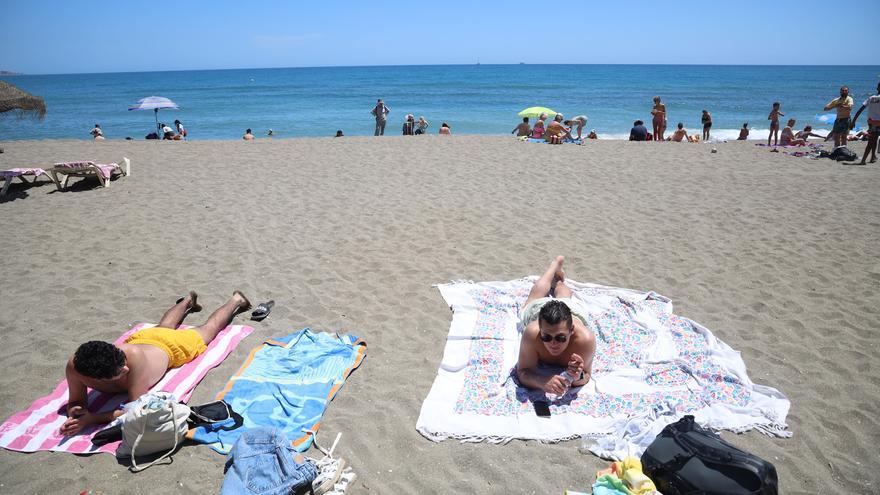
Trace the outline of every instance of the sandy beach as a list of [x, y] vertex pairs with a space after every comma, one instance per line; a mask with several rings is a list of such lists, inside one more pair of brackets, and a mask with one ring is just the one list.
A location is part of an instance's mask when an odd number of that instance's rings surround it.
[[[277, 306], [244, 342], [200, 383], [190, 403], [209, 402], [258, 342], [308, 326], [316, 330], [353, 333], [367, 341], [367, 358], [326, 410], [319, 437], [324, 445], [343, 432], [338, 450], [358, 474], [351, 494], [444, 493], [562, 493], [565, 488], [586, 491], [607, 461], [577, 452], [578, 441], [551, 444], [517, 441], [502, 445], [428, 441], [414, 429], [420, 408], [435, 377], [452, 314], [433, 284], [456, 280], [509, 280], [540, 273], [554, 255], [565, 254], [568, 276], [579, 281], [658, 292], [672, 299], [677, 313], [701, 323], [742, 354], [753, 382], [777, 388], [791, 400], [790, 439], [770, 438], [755, 431], [723, 438], [776, 464], [782, 493], [878, 493], [877, 453], [880, 442], [880, 366], [872, 364], [880, 349], [877, 331], [880, 302], [880, 165], [856, 166], [773, 153], [750, 142], [703, 144], [596, 141], [583, 146], [529, 144], [501, 136], [406, 137], [195, 142], [6, 141], [0, 168], [48, 166], [57, 161], [132, 159], [132, 174], [102, 190], [89, 180], [59, 193], [51, 183], [26, 188], [14, 185], [0, 209], [6, 221], [0, 247], [6, 258], [0, 292], [0, 364], [0, 416], [3, 420], [53, 389], [64, 376], [65, 359], [85, 340], [112, 340], [139, 321], [155, 322], [182, 293], [194, 288], [207, 308], [216, 307], [238, 288], [256, 302], [274, 298]], [[219, 492], [225, 458], [202, 446], [190, 445], [174, 454], [174, 462], [132, 475], [111, 456], [0, 451], [0, 493], [78, 493], [85, 488], [107, 494]], [[205, 314], [189, 316], [187, 323], [201, 324]], [[861, 156], [865, 143], [850, 144]]]

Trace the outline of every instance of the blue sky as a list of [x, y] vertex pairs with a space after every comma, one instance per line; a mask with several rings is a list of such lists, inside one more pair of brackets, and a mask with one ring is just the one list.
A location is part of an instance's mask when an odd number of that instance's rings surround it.
[[447, 0], [365, 2], [361, 1], [314, 2], [250, 1], [90, 2], [30, 0], [2, 0], [3, 28], [0, 32], [0, 69], [35, 74], [238, 68], [495, 63], [798, 64], [876, 64], [880, 35], [876, 0], [842, 2], [814, 1], [649, 1], [645, 0], [568, 2], [530, 1], [486, 2]]

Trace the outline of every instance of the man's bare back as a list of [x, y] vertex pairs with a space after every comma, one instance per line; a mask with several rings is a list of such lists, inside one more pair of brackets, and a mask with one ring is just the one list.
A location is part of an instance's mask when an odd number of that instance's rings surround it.
[[135, 400], [146, 392], [162, 378], [168, 369], [168, 356], [164, 351], [154, 346], [137, 344], [124, 344], [117, 346], [125, 353], [126, 368], [119, 377], [108, 379], [96, 379], [80, 374], [75, 370], [73, 356], [69, 360], [67, 366], [68, 382], [72, 377], [76, 383], [92, 389], [107, 393], [127, 393], [129, 401]]
[[190, 312], [200, 311], [201, 307], [196, 303], [197, 293], [191, 292], [165, 313], [156, 328], [147, 330], [156, 330], [173, 333], [196, 332], [188, 334], [189, 341], [197, 340], [197, 349], [188, 355], [174, 356], [179, 362], [172, 362], [168, 352], [159, 346], [146, 343], [138, 343], [137, 336], [145, 331], [136, 332], [129, 339], [133, 342], [115, 346], [106, 342], [94, 341], [82, 345], [74, 356], [68, 360], [65, 372], [68, 384], [69, 394], [67, 409], [69, 419], [59, 428], [62, 435], [74, 435], [90, 424], [108, 423], [121, 415], [123, 411], [115, 411], [104, 413], [93, 413], [87, 409], [88, 388], [111, 394], [126, 393], [128, 401], [134, 401], [147, 392], [160, 381], [171, 366], [180, 366], [184, 361], [196, 358], [238, 312], [250, 308], [250, 302], [237, 290], [228, 301], [211, 315], [206, 323], [194, 330], [173, 330], [181, 325], [183, 318]]

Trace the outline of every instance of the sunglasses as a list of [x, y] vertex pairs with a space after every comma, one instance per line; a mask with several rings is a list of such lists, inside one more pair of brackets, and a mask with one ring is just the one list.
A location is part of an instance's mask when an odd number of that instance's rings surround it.
[[568, 340], [568, 335], [564, 334], [558, 334], [554, 336], [542, 333], [540, 333], [539, 336], [542, 342], [548, 343], [554, 340], [559, 343], [564, 343]]

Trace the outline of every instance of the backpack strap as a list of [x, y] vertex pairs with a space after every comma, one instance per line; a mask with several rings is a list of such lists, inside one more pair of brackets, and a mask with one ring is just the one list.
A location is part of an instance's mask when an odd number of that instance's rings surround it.
[[142, 432], [138, 434], [131, 448], [131, 465], [130, 470], [133, 472], [139, 472], [150, 467], [155, 464], [171, 455], [176, 449], [178, 447], [179, 437], [177, 432], [178, 428], [178, 424], [174, 408], [176, 403], [170, 400], [173, 429], [172, 432], [174, 436], [174, 443], [171, 449], [160, 457], [142, 466], [138, 466], [136, 462], [135, 455], [136, 449], [146, 431], [146, 422], [144, 425]]

